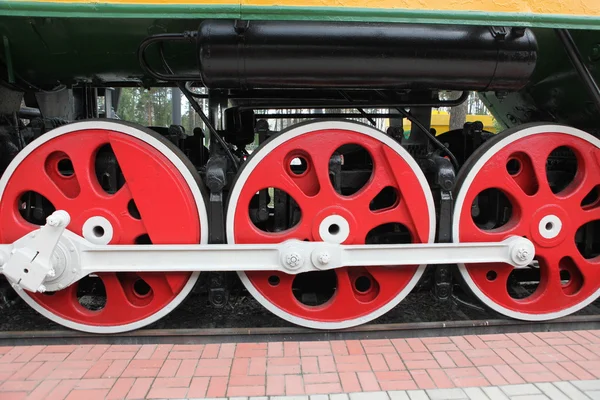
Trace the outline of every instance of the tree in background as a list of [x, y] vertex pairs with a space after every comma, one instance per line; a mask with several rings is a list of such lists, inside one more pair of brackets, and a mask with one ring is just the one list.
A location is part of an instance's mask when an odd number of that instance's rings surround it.
[[154, 88], [150, 90], [146, 90], [141, 88], [123, 88], [119, 102], [119, 106], [117, 112], [119, 118], [147, 126], [161, 126], [168, 127], [172, 122], [171, 88]]

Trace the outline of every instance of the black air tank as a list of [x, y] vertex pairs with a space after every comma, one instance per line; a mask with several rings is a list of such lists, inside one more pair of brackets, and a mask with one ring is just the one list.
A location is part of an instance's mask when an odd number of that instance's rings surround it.
[[518, 90], [526, 84], [535, 67], [537, 46], [533, 33], [528, 29], [515, 30], [498, 28], [469, 26], [373, 23], [285, 21], [256, 21], [206, 20], [200, 24], [198, 40], [201, 73], [205, 84], [211, 88], [305, 88], [309, 87], [482, 90]]

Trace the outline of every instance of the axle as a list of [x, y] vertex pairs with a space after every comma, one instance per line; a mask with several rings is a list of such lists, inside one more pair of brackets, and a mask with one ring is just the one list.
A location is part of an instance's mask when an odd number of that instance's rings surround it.
[[64, 211], [58, 211], [48, 217], [46, 225], [9, 245], [0, 245], [0, 263], [3, 273], [16, 288], [39, 292], [60, 290], [91, 274], [110, 272], [158, 272], [167, 270], [187, 272], [226, 271], [279, 271], [292, 274], [356, 266], [384, 266], [395, 267], [434, 264], [471, 263], [506, 263], [518, 268], [525, 268], [532, 262], [535, 251], [532, 243], [527, 239], [515, 235], [500, 242], [483, 243], [446, 243], [379, 245], [345, 245], [334, 243], [291, 240], [276, 244], [176, 245], [133, 246], [129, 245], [101, 245], [92, 243], [85, 238], [66, 230], [71, 217]]

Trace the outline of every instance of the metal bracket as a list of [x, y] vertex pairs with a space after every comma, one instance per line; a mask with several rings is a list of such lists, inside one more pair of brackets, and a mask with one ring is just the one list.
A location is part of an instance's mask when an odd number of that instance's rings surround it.
[[147, 246], [125, 245], [97, 245], [65, 229], [69, 221], [68, 213], [58, 210], [48, 218], [46, 225], [39, 230], [20, 239], [12, 245], [0, 245], [0, 254], [13, 250], [2, 271], [9, 280], [19, 287], [31, 291], [59, 290], [90, 274], [109, 272], [156, 272], [168, 270], [185, 272], [226, 271], [279, 271], [292, 274], [354, 266], [380, 266], [397, 267], [430, 264], [476, 263], [506, 263], [518, 268], [525, 268], [532, 262], [535, 252], [534, 246], [528, 239], [517, 236], [510, 237], [501, 242], [485, 243], [443, 243], [380, 245], [342, 245], [333, 243], [290, 240], [276, 244], [156, 245]]
[[[53, 267], [53, 262], [52, 258], [56, 247], [70, 221], [70, 217], [68, 213], [64, 211], [57, 211], [47, 218], [47, 223], [36, 232], [31, 233], [23, 239], [27, 245], [22, 247], [15, 246], [10, 252], [10, 256], [2, 269], [2, 273], [12, 282], [24, 289], [35, 292], [43, 292], [47, 289], [41, 284], [48, 278], [55, 277], [56, 273]], [[0, 257], [1, 263], [3, 257]]]

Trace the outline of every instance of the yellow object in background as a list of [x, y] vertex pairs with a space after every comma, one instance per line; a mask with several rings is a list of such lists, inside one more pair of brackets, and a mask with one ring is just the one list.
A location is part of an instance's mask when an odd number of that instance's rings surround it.
[[[431, 127], [436, 130], [436, 134], [440, 134], [449, 131], [449, 126], [450, 116], [448, 112], [434, 110], [432, 113], [431, 123]], [[466, 120], [468, 122], [482, 121], [485, 130], [493, 133], [497, 133], [497, 129], [494, 124], [495, 120], [491, 115], [474, 115], [468, 114]], [[405, 132], [411, 130], [411, 122], [404, 118], [403, 127]], [[389, 125], [389, 119], [388, 121], [388, 127]]]

